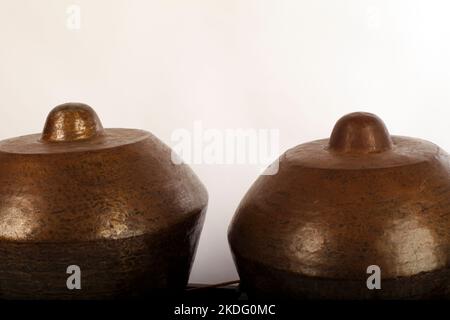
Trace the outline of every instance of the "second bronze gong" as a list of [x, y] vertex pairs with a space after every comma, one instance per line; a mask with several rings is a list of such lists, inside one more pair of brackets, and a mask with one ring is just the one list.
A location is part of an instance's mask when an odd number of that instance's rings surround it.
[[[386, 299], [448, 297], [450, 292], [450, 163], [448, 154], [437, 146], [427, 141], [401, 136], [391, 136], [383, 123], [377, 116], [367, 113], [354, 113], [343, 117], [336, 123], [330, 138], [306, 143], [290, 149], [279, 158], [279, 172], [274, 175], [264, 175], [258, 178], [240, 204], [229, 229], [229, 241], [243, 286], [254, 297], [270, 297], [290, 299], [365, 299], [382, 298]], [[369, 288], [367, 281], [372, 265], [381, 270], [381, 288]]]

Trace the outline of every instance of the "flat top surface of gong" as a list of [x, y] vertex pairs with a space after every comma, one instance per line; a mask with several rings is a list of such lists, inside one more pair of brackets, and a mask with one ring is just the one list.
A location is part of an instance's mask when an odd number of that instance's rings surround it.
[[94, 137], [88, 140], [80, 141], [51, 142], [43, 141], [41, 138], [41, 134], [34, 134], [17, 137], [0, 141], [0, 152], [16, 154], [43, 154], [62, 153], [77, 152], [101, 150], [113, 148], [137, 142], [142, 140], [150, 136], [149, 132], [143, 130], [131, 129], [114, 128], [112, 129], [104, 129], [102, 135]]
[[114, 128], [115, 129], [104, 129], [100, 120], [96, 113], [90, 106], [80, 103], [67, 103], [56, 107], [51, 111], [47, 117], [43, 130], [41, 134], [34, 134], [12, 138], [6, 140], [0, 141], [0, 152], [12, 154], [47, 154], [91, 151], [108, 149], [130, 144], [140, 141], [150, 136], [150, 133], [142, 130]]
[[450, 167], [447, 154], [435, 144], [424, 140], [401, 136], [391, 136], [382, 120], [374, 114], [363, 112], [355, 112], [344, 116], [338, 120], [333, 129], [329, 139], [318, 140], [296, 146], [285, 153], [280, 160], [289, 165], [320, 169], [351, 170], [376, 169], [397, 167], [433, 161], [437, 159], [446, 163]]
[[377, 169], [416, 164], [446, 155], [446, 153], [436, 145], [427, 141], [414, 138], [399, 136], [391, 136], [392, 142], [391, 148], [382, 152], [362, 154], [358, 153], [341, 153], [335, 152], [329, 148], [329, 139], [323, 139], [299, 145], [287, 151], [282, 159], [294, 166], [296, 165], [309, 168], [326, 169], [358, 170], [365, 169]]

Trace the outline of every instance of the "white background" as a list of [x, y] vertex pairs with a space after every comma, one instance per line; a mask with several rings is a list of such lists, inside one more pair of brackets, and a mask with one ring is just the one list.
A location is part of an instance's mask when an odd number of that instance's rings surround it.
[[[0, 0], [0, 139], [41, 131], [47, 113], [53, 106], [70, 101], [85, 102], [95, 108], [105, 127], [127, 127], [148, 129], [170, 145], [173, 131], [180, 128], [192, 129], [194, 121], [200, 120], [205, 128], [224, 129], [229, 128], [280, 129], [280, 151], [304, 142], [328, 136], [336, 120], [344, 114], [353, 111], [371, 111], [384, 119], [391, 133], [421, 137], [432, 141], [450, 151], [450, 17], [450, 1], [391, 0], [379, 1], [357, 0], [348, 1], [288, 0], [88, 0], [69, 1], [61, 0]], [[258, 174], [259, 168], [249, 165], [193, 165], [194, 169], [208, 189], [210, 196], [209, 210], [191, 278], [192, 282], [219, 282], [237, 278], [226, 240], [226, 230], [238, 203]], [[67, 7], [73, 3], [81, 8], [81, 30], [74, 31], [67, 28]]]

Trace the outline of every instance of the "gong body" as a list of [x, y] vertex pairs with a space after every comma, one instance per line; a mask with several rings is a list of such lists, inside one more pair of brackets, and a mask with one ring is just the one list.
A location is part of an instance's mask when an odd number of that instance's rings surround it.
[[[173, 164], [170, 148], [148, 132], [131, 129], [103, 129], [92, 109], [81, 104], [66, 104], [51, 111], [43, 135], [29, 135], [0, 142], [0, 299], [101, 299], [141, 297], [147, 294], [172, 293], [183, 289], [187, 282], [202, 226], [207, 205], [207, 192], [189, 166]], [[79, 266], [81, 288], [70, 289], [67, 282], [70, 275], [70, 266]]]
[[[292, 148], [278, 159], [279, 171], [274, 175], [261, 175], [240, 203], [229, 229], [229, 242], [243, 287], [253, 297], [288, 299], [416, 299], [450, 297], [450, 169], [448, 155], [433, 143], [406, 137], [390, 136], [380, 118], [368, 113], [354, 113], [342, 118], [336, 125], [330, 138], [311, 142]], [[368, 283], [373, 266], [379, 270], [381, 288], [373, 288]]]

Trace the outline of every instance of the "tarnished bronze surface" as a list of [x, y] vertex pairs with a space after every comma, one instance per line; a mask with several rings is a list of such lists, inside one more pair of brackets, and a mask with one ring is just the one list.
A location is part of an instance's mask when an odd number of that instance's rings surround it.
[[[278, 174], [260, 176], [243, 199], [229, 228], [229, 242], [243, 285], [253, 296], [295, 299], [308, 298], [331, 299], [359, 299], [382, 298], [388, 299], [446, 297], [450, 296], [450, 165], [449, 156], [437, 146], [427, 141], [399, 136], [390, 136], [383, 122], [373, 114], [354, 113], [343, 117], [337, 123], [330, 138], [311, 142], [290, 149], [280, 157]], [[378, 265], [381, 269], [381, 290], [369, 290], [366, 285], [369, 265]]]
[[[186, 285], [202, 226], [207, 204], [207, 191], [187, 165], [174, 165], [171, 160], [171, 149], [147, 131], [128, 129], [104, 129], [94, 111], [86, 105], [70, 103], [57, 107], [49, 114], [43, 133], [0, 141], [0, 298], [17, 299], [95, 299], [140, 296], [160, 290], [178, 291]], [[69, 265], [78, 265], [81, 269], [81, 290], [68, 290], [66, 286], [66, 270]]]

